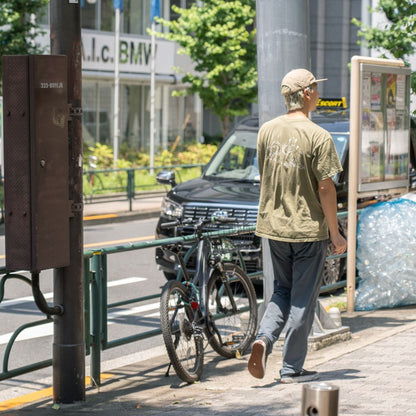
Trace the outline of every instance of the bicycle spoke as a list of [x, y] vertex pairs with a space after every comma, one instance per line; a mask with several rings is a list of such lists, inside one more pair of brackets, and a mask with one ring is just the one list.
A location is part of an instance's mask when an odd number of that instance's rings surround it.
[[189, 295], [186, 288], [180, 282], [172, 281], [167, 284], [162, 292], [161, 303], [161, 320], [162, 332], [169, 357], [176, 372], [181, 379], [187, 382], [192, 382], [198, 380], [202, 372], [203, 362], [203, 353], [201, 331], [196, 328], [194, 322], [194, 312], [188, 303]]
[[225, 265], [225, 275], [222, 275], [218, 270], [214, 272], [210, 279], [209, 288], [208, 308], [210, 316], [210, 322], [207, 326], [207, 331], [209, 335], [209, 341], [211, 345], [217, 352], [225, 357], [234, 357], [237, 351], [242, 354], [250, 345], [254, 337], [257, 323], [257, 304], [254, 289], [251, 282], [242, 270], [236, 266]]

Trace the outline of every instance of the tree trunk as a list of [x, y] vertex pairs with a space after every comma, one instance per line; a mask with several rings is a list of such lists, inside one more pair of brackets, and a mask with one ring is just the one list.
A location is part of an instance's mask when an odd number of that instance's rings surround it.
[[230, 117], [231, 116], [227, 115], [220, 119], [221, 123], [221, 125], [222, 139], [225, 140], [230, 130]]

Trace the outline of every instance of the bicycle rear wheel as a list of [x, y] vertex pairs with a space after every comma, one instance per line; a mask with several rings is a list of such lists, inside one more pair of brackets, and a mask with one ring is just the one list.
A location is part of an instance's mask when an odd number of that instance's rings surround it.
[[224, 263], [224, 274], [218, 269], [214, 270], [209, 280], [208, 287], [208, 303], [207, 308], [209, 312], [209, 318], [206, 329], [209, 342], [213, 349], [222, 356], [228, 358], [236, 357], [237, 350], [242, 355], [250, 346], [255, 337], [257, 325], [257, 300], [254, 287], [251, 281], [245, 272], [239, 267], [233, 264], [228, 263]]
[[201, 330], [193, 324], [195, 311], [190, 307], [190, 297], [192, 289], [177, 281], [170, 281], [164, 286], [161, 297], [160, 310], [161, 328], [166, 349], [171, 362], [178, 376], [184, 381], [190, 383], [199, 380], [203, 370], [203, 335]]

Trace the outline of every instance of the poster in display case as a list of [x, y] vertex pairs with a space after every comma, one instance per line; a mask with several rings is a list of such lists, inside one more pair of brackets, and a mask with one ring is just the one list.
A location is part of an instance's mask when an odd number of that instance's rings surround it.
[[397, 67], [386, 67], [362, 63], [360, 73], [361, 94], [360, 105], [360, 119], [359, 170], [358, 192], [388, 189], [408, 186], [409, 164], [409, 146], [410, 122], [409, 113], [410, 91], [410, 68]]

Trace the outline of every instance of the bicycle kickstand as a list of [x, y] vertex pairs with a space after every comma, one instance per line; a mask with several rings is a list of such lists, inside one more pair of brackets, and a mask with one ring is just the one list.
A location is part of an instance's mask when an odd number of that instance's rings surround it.
[[173, 363], [169, 362], [168, 368], [165, 374], [165, 377], [169, 377], [170, 375], [169, 373], [171, 368], [172, 364]]

